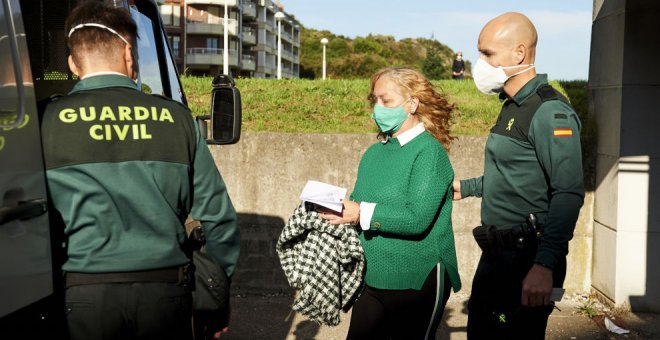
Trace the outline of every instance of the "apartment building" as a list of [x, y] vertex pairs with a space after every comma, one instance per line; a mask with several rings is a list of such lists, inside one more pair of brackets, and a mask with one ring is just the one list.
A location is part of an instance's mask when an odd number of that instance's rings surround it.
[[[269, 0], [164, 0], [160, 6], [162, 20], [166, 28], [177, 66], [181, 72], [200, 75], [216, 75], [223, 72], [224, 34], [223, 19], [226, 5], [228, 17], [227, 29], [228, 33], [229, 71], [233, 77], [277, 78], [278, 44], [278, 23], [280, 32], [281, 48], [281, 78], [298, 78], [300, 70], [300, 23], [291, 15], [285, 12], [280, 3]], [[276, 15], [279, 11], [283, 15]]]

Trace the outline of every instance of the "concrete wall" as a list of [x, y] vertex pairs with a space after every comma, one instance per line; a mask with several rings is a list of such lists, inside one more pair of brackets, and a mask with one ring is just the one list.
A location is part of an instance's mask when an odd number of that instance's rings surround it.
[[660, 117], [657, 111], [657, 99], [660, 95], [660, 65], [657, 61], [660, 50], [660, 26], [657, 21], [660, 14], [660, 2], [653, 0], [594, 0], [594, 8], [589, 83], [590, 114], [596, 117], [598, 129], [594, 247], [593, 287], [613, 303], [637, 311], [660, 311], [660, 273], [657, 269], [660, 257], [660, 214], [657, 209], [660, 198], [659, 172], [660, 158], [660, 146], [657, 142], [656, 127], [660, 125]]
[[[284, 224], [299, 202], [299, 195], [307, 180], [313, 179], [345, 187], [352, 191], [360, 158], [367, 147], [377, 141], [374, 134], [298, 134], [276, 133], [244, 133], [238, 144], [229, 146], [211, 146], [211, 151], [226, 183], [233, 202], [238, 212], [242, 235], [242, 251], [233, 283], [236, 292], [272, 292], [291, 291], [282, 272], [275, 249], [275, 245]], [[469, 292], [480, 251], [472, 237], [471, 230], [480, 223], [480, 200], [472, 198], [454, 203], [453, 219], [460, 272], [465, 292]], [[573, 241], [571, 241], [566, 288], [572, 291], [586, 291], [590, 284], [592, 244], [593, 196], [590, 192], [583, 207]], [[484, 137], [460, 137], [452, 146], [450, 158], [458, 179], [479, 176], [483, 171]]]

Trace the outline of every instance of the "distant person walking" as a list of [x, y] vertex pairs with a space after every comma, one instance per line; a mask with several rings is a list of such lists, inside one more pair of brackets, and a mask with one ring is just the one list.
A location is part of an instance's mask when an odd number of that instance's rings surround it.
[[537, 74], [534, 65], [537, 33], [531, 21], [521, 13], [505, 13], [488, 22], [481, 31], [478, 42], [480, 57], [471, 72], [477, 87], [484, 94], [498, 94], [503, 103], [500, 114], [487, 140], [483, 176], [454, 182], [455, 200], [470, 196], [481, 197], [481, 226], [474, 229], [473, 234], [483, 252], [475, 273], [468, 308], [467, 336], [469, 340], [490, 339], [544, 339], [548, 318], [555, 306], [551, 294], [554, 288], [562, 288], [566, 272], [566, 257], [584, 195], [580, 135], [580, 121], [575, 111], [564, 97], [549, 85], [545, 74]]
[[463, 59], [462, 58], [462, 52], [458, 51], [456, 55], [454, 61], [453, 59], [452, 72], [452, 78], [460, 80], [464, 78], [465, 63]]
[[349, 223], [360, 223], [360, 238], [367, 262], [365, 278], [366, 288], [354, 305], [347, 339], [434, 339], [451, 289], [458, 291], [460, 286], [451, 216], [453, 170], [446, 151], [452, 139], [449, 133], [449, 122], [453, 107], [420, 72], [406, 68], [385, 68], [372, 75], [369, 99], [373, 107], [373, 117], [379, 127], [383, 140], [372, 145], [364, 154], [360, 162], [354, 190], [349, 200], [345, 200], [343, 213], [339, 215], [328, 209], [320, 215], [334, 224]]

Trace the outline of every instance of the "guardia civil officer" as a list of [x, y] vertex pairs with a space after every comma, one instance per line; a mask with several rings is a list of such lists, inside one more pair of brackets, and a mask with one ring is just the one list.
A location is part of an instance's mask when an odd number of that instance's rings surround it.
[[505, 13], [488, 22], [479, 35], [478, 48], [481, 54], [472, 71], [475, 83], [479, 90], [487, 94], [498, 94], [504, 105], [486, 143], [484, 176], [454, 182], [454, 199], [472, 196], [482, 197], [481, 215], [482, 225], [473, 232], [483, 252], [474, 277], [468, 308], [468, 339], [543, 339], [548, 319], [554, 305], [550, 298], [553, 287], [562, 287], [566, 271], [566, 257], [584, 195], [580, 140], [580, 122], [574, 110], [563, 96], [548, 85], [546, 75], [536, 73], [534, 64], [537, 34], [532, 22], [521, 13]]
[[47, 169], [47, 180], [51, 200], [64, 222], [68, 256], [62, 267], [65, 273], [67, 322], [72, 339], [191, 339], [191, 295], [181, 276], [181, 268], [189, 261], [182, 248], [185, 238], [184, 222], [188, 215], [201, 222], [207, 238], [207, 252], [232, 275], [239, 251], [239, 238], [235, 212], [222, 179], [188, 109], [178, 103], [162, 97], [141, 93], [136, 86], [136, 25], [127, 10], [109, 7], [98, 1], [86, 1], [72, 11], [66, 22], [70, 70], [81, 79], [69, 94], [48, 105], [42, 121], [43, 144]]

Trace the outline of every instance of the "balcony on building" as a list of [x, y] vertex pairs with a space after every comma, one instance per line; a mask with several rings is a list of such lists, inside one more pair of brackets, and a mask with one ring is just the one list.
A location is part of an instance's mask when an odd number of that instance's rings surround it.
[[247, 26], [243, 26], [242, 36], [242, 40], [244, 45], [255, 45], [257, 42], [257, 38], [255, 29], [252, 28]]
[[293, 64], [285, 60], [283, 60], [282, 67], [282, 71], [283, 77], [290, 78], [293, 76]]
[[[203, 34], [222, 35], [224, 34], [223, 19], [222, 17], [217, 17], [209, 16], [205, 21], [189, 20], [187, 22], [187, 34]], [[228, 19], [228, 32], [230, 36], [236, 36], [238, 29], [238, 23], [236, 19]]]
[[276, 64], [273, 62], [268, 62], [268, 63], [257, 65], [257, 72], [273, 75], [275, 75], [276, 71]]
[[257, 17], [257, 6], [255, 2], [251, 1], [247, 1], [243, 0], [242, 3], [243, 16], [244, 18], [253, 19]]
[[[192, 48], [187, 48], [187, 57], [186, 61], [189, 66], [197, 65], [223, 65], [223, 48], [194, 47]], [[236, 50], [230, 49], [229, 52], [229, 66], [234, 67], [238, 67], [238, 54]]]
[[254, 56], [246, 54], [245, 54], [243, 55], [242, 56], [242, 70], [251, 71], [255, 71], [256, 69], [256, 64]]
[[290, 51], [283, 49], [282, 50], [282, 58], [288, 60], [292, 62], [295, 61], [294, 55]]
[[274, 16], [275, 12], [267, 11], [265, 16], [263, 15], [263, 11], [260, 11], [258, 16], [258, 20], [257, 21], [259, 26], [257, 27], [260, 29], [265, 29], [270, 32], [276, 31], [276, 23], [275, 18]]
[[289, 41], [287, 42], [293, 43], [294, 41], [294, 39], [292, 35], [284, 30], [284, 28], [283, 27], [281, 34], [282, 32], [282, 40], [285, 41]]
[[265, 34], [260, 34], [257, 43], [257, 49], [265, 51], [270, 54], [274, 54], [277, 53], [277, 39], [275, 35]]

